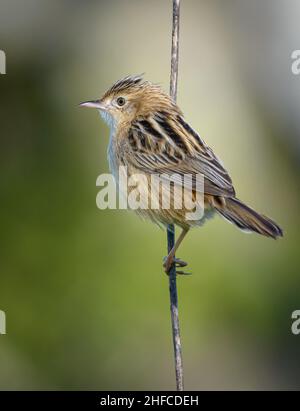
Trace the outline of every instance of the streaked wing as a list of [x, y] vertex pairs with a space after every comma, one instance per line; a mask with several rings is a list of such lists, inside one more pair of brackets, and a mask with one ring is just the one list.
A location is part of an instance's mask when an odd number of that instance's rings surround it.
[[139, 119], [133, 124], [126, 141], [126, 146], [122, 153], [124, 162], [130, 164], [136, 168], [145, 172], [164, 174], [165, 178], [174, 174], [178, 174], [181, 185], [184, 174], [190, 174], [194, 176], [199, 173], [204, 175], [204, 189], [205, 193], [213, 195], [232, 196], [235, 194], [231, 179], [227, 172], [220, 161], [200, 137], [185, 121], [182, 116], [178, 114], [174, 115], [165, 112], [161, 112], [153, 116], [146, 119]]

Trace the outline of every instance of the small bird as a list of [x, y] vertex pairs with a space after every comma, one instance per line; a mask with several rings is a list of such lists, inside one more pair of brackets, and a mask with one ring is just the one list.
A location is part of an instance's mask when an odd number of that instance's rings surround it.
[[[276, 239], [283, 236], [282, 229], [271, 219], [257, 212], [236, 198], [235, 191], [230, 176], [219, 159], [199, 135], [186, 121], [181, 110], [169, 96], [158, 85], [143, 80], [143, 76], [128, 76], [117, 81], [100, 99], [83, 102], [79, 106], [96, 108], [104, 120], [110, 127], [110, 139], [108, 149], [108, 159], [111, 172], [117, 180], [117, 171], [120, 166], [126, 167], [128, 175], [142, 174], [145, 178], [146, 184], [150, 184], [151, 176], [159, 174], [167, 178], [175, 173], [180, 176], [188, 174], [194, 177], [198, 174], [204, 175], [204, 213], [200, 220], [186, 220], [186, 207], [179, 209], [171, 206], [168, 210], [161, 207], [162, 200], [160, 192], [156, 193], [160, 205], [158, 209], [140, 209], [134, 210], [139, 214], [161, 225], [175, 224], [183, 229], [169, 255], [164, 260], [163, 266], [167, 274], [173, 263], [180, 267], [186, 266], [185, 262], [175, 257], [175, 253], [191, 227], [196, 226], [201, 226], [208, 218], [217, 213], [242, 230], [259, 234]], [[197, 195], [195, 186], [192, 182], [188, 188], [193, 198]], [[173, 181], [174, 186], [173, 197], [174, 201], [176, 182]]]

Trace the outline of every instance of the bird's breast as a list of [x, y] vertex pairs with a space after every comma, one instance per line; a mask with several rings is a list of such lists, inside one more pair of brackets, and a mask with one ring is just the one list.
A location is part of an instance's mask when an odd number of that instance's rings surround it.
[[118, 150], [117, 149], [114, 128], [111, 129], [111, 130], [108, 148], [107, 151], [107, 155], [109, 167], [110, 171], [116, 180], [117, 182], [118, 176], [118, 170], [120, 165], [119, 162]]

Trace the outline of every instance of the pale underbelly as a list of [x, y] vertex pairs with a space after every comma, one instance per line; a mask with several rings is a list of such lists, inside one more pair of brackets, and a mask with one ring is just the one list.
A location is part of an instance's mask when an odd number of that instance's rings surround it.
[[116, 180], [120, 195], [127, 199], [128, 208], [132, 210], [141, 217], [149, 219], [155, 223], [161, 225], [175, 224], [184, 228], [203, 225], [205, 221], [213, 216], [215, 212], [203, 194], [195, 193], [188, 189], [183, 190], [182, 186], [165, 184], [160, 179], [158, 184], [154, 184], [150, 174], [143, 173], [128, 168], [124, 171], [123, 176], [119, 174]]
[[[153, 181], [151, 178], [151, 174], [143, 173], [139, 170], [131, 166], [126, 166], [116, 159], [113, 145], [110, 144], [108, 150], [108, 159], [110, 169], [115, 179], [118, 192], [120, 197], [127, 202], [128, 208], [132, 210], [138, 215], [143, 218], [148, 219], [159, 225], [175, 224], [184, 228], [203, 225], [205, 221], [214, 215], [215, 211], [210, 205], [203, 194], [195, 198], [195, 193], [190, 192], [190, 201], [186, 202], [182, 191], [182, 187], [176, 185], [166, 192], [162, 185], [158, 185], [153, 186]], [[195, 209], [191, 208], [191, 201], [194, 201], [194, 205], [200, 210], [200, 213], [190, 215]], [[187, 189], [185, 193], [189, 193]]]

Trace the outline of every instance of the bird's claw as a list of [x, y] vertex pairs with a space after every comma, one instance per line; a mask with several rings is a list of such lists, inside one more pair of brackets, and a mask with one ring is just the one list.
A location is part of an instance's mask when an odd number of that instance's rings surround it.
[[179, 275], [192, 275], [192, 272], [188, 271], [190, 272], [180, 271], [176, 271], [176, 274]]
[[[174, 263], [176, 268], [182, 268], [187, 266], [189, 264], [179, 258], [175, 258], [177, 257], [171, 259], [167, 256], [168, 257], [164, 257], [163, 262], [163, 266], [166, 273], [168, 275], [171, 268]], [[185, 272], [180, 270], [176, 270], [176, 274], [181, 275], [190, 275], [193, 273], [189, 272]]]

